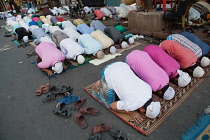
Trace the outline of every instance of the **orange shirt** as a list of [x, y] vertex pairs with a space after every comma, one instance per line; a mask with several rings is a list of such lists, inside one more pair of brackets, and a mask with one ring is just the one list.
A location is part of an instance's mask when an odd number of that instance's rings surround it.
[[181, 69], [185, 69], [195, 64], [198, 58], [197, 57], [192, 51], [182, 46], [178, 43], [174, 41], [170, 40], [166, 40], [162, 42], [161, 41], [160, 47], [167, 53], [172, 57], [177, 60], [177, 61], [180, 65]]

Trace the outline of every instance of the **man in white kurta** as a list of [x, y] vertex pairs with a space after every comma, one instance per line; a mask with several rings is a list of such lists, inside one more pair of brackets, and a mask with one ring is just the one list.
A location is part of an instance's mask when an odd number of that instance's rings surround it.
[[67, 35], [68, 37], [73, 39], [75, 42], [79, 37], [80, 35], [76, 30], [69, 26], [70, 27], [66, 27], [63, 31], [63, 33]]
[[60, 48], [62, 52], [66, 57], [66, 59], [73, 60], [78, 60], [76, 61], [80, 64], [84, 63], [85, 60], [83, 56], [82, 55], [84, 52], [84, 50], [82, 46], [81, 46], [71, 38], [65, 38], [67, 39], [63, 39], [60, 43]]
[[[104, 76], [108, 86], [115, 91], [120, 100], [115, 102], [111, 103], [110, 108], [116, 111], [125, 111], [122, 113], [128, 113], [133, 111], [138, 110], [142, 107], [149, 101], [151, 100], [152, 96], [152, 90], [150, 86], [145, 82], [135, 75], [134, 73], [126, 63], [122, 62], [116, 62], [107, 66], [104, 71]], [[154, 118], [157, 117], [160, 111], [160, 102], [157, 102], [151, 101], [149, 105], [146, 108], [146, 116], [150, 118]], [[139, 120], [138, 118], [135, 119]]]

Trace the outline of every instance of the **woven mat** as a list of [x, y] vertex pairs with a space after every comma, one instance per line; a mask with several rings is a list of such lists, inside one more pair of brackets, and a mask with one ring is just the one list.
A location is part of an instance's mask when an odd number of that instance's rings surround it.
[[[162, 124], [162, 122], [166, 120], [169, 115], [188, 97], [189, 97], [193, 90], [197, 87], [203, 82], [206, 77], [210, 75], [210, 66], [206, 67], [208, 68], [204, 68], [205, 72], [205, 75], [201, 78], [192, 78], [192, 80], [190, 84], [184, 88], [181, 88], [177, 86], [170, 83], [171, 86], [175, 89], [176, 93], [175, 97], [172, 100], [168, 101], [162, 100], [161, 103], [161, 111], [158, 117], [154, 119], [147, 118], [142, 122], [139, 124], [127, 114], [119, 113], [113, 111], [107, 108], [109, 110], [121, 119], [131, 126], [145, 135], [150, 135], [158, 126]], [[97, 99], [92, 93], [92, 88], [95, 83], [92, 84], [82, 88], [86, 91], [86, 92], [99, 102], [106, 108], [106, 106]]]

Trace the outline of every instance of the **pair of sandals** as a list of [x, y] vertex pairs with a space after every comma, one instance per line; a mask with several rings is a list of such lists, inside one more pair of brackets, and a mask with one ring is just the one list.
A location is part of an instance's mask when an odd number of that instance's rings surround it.
[[41, 86], [37, 88], [36, 92], [36, 96], [39, 96], [43, 94], [44, 93], [45, 94], [49, 92], [50, 88], [50, 84], [44, 84], [46, 85], [41, 85]]
[[108, 131], [109, 135], [112, 136], [113, 140], [130, 140], [128, 136], [120, 130], [117, 130], [113, 128], [108, 124], [102, 124], [94, 126], [91, 130], [91, 134], [92, 136], [88, 139], [91, 140], [101, 140], [101, 134], [99, 133], [103, 132]]
[[88, 125], [88, 124], [84, 116], [85, 115], [91, 115], [98, 116], [100, 113], [101, 112], [91, 107], [86, 107], [88, 108], [80, 108], [78, 112], [75, 114], [74, 118], [77, 124], [83, 129], [89, 126]]
[[56, 100], [56, 97], [62, 95], [66, 96], [71, 95], [71, 93], [73, 89], [72, 87], [68, 86], [62, 86], [61, 88], [57, 88], [55, 85], [50, 88], [50, 93], [52, 93], [46, 96], [48, 97], [46, 97], [41, 101], [44, 103], [48, 102], [49, 101]]

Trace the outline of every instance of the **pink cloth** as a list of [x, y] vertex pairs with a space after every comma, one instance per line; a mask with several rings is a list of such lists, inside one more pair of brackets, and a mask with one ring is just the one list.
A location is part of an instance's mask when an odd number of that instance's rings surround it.
[[94, 11], [95, 16], [96, 14], [96, 18], [94, 19], [98, 20], [96, 19], [101, 19], [106, 16], [105, 15], [102, 11], [101, 11], [97, 9]]
[[195, 64], [198, 58], [197, 57], [195, 54], [195, 53], [188, 49], [182, 46], [178, 43], [174, 41], [170, 40], [166, 40], [162, 42], [161, 41], [160, 47], [167, 53], [177, 61], [180, 65], [181, 69], [185, 69]]
[[32, 18], [33, 21], [35, 22], [41, 20], [37, 17]]
[[56, 46], [53, 46], [55, 45], [49, 42], [41, 42], [36, 48], [35, 50], [38, 55], [42, 60], [43, 61], [37, 64], [38, 68], [46, 68], [53, 67], [56, 62], [63, 62], [61, 61], [65, 60], [65, 56], [61, 51], [56, 48]]
[[180, 66], [178, 62], [173, 58], [166, 53], [163, 49], [158, 46], [154, 45], [149, 45], [144, 48], [144, 51], [148, 53], [151, 58], [152, 58], [154, 62], [160, 66], [168, 75], [171, 79], [172, 78], [178, 75], [177, 70], [181, 69], [180, 68]]
[[159, 66], [154, 62], [146, 52], [138, 50], [135, 50], [133, 51], [127, 55], [126, 60], [127, 63], [138, 77], [143, 80], [151, 86], [153, 91], [155, 92], [161, 89], [169, 83], [169, 78], [166, 72]]

